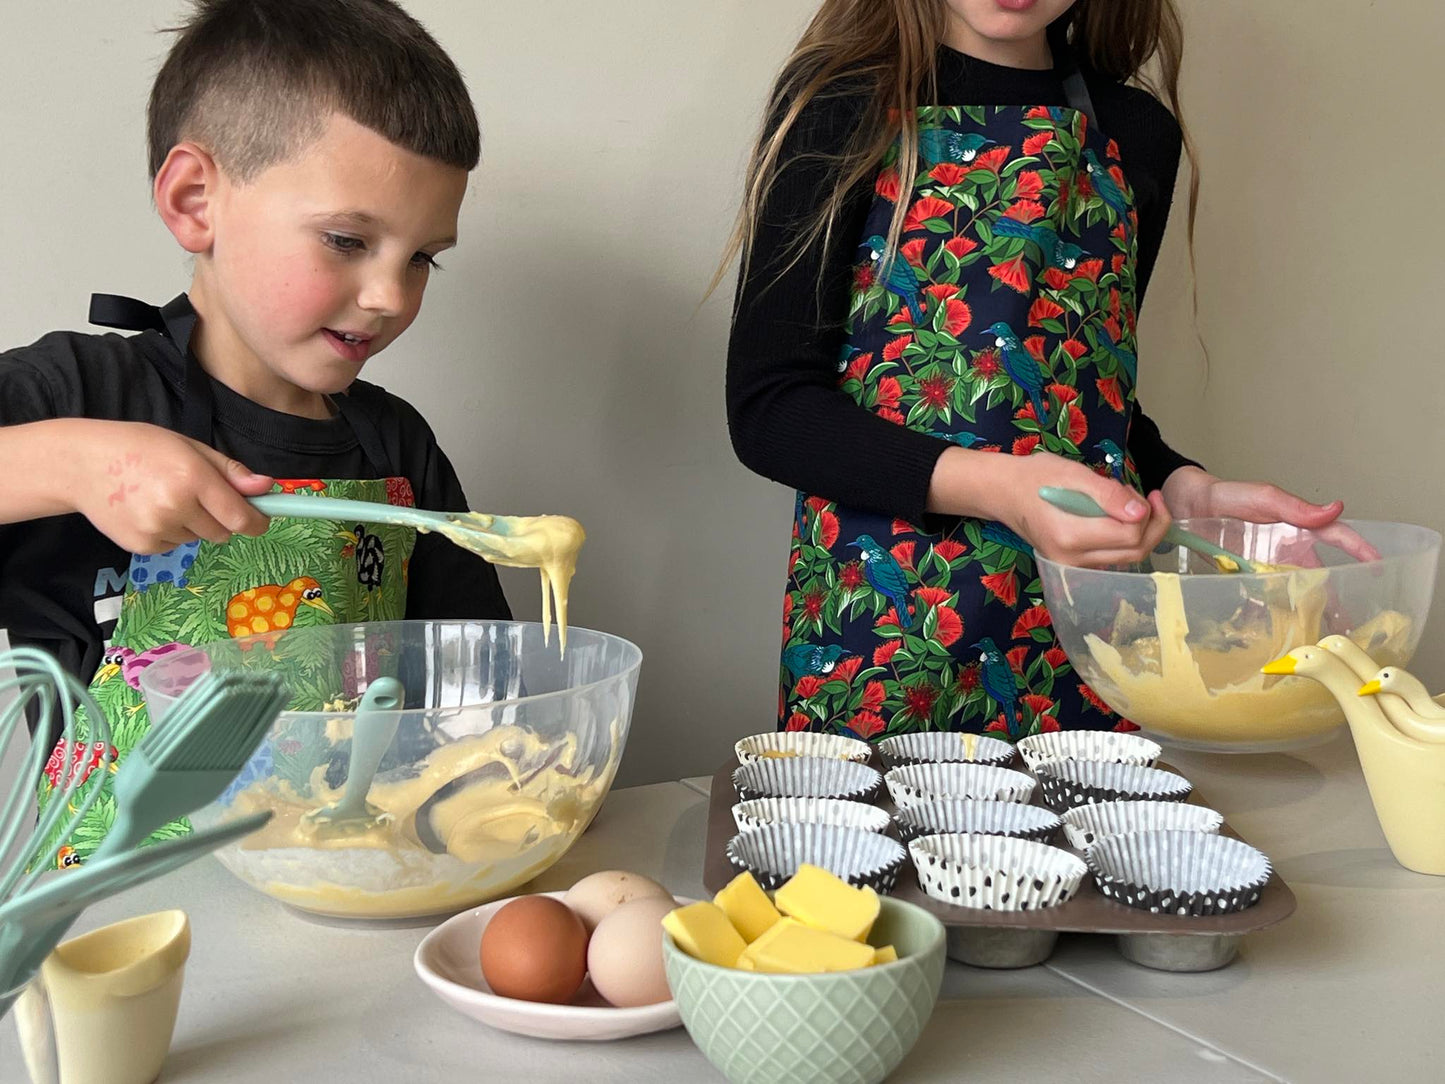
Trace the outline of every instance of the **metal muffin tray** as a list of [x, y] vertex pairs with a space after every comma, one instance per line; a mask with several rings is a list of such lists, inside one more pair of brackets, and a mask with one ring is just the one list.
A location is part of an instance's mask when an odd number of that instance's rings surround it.
[[[925, 895], [911, 861], [902, 869], [892, 896], [914, 903], [938, 917], [947, 929], [949, 958], [984, 968], [1020, 968], [1042, 963], [1052, 954], [1061, 932], [1115, 936], [1117, 950], [1128, 960], [1153, 969], [1175, 972], [1198, 972], [1218, 969], [1234, 961], [1244, 935], [1276, 924], [1293, 914], [1297, 900], [1287, 884], [1274, 872], [1254, 906], [1233, 913], [1203, 917], [1157, 914], [1119, 904], [1101, 894], [1091, 875], [1086, 877], [1077, 894], [1059, 907], [1017, 912], [972, 909], [949, 905]], [[738, 762], [731, 761], [717, 771], [712, 781], [703, 875], [704, 886], [715, 894], [738, 873], [726, 856], [727, 843], [737, 832], [731, 808], [739, 800], [731, 779]], [[1049, 843], [1075, 853], [1061, 830]], [[874, 803], [891, 813], [895, 810], [885, 790]], [[1225, 822], [1220, 834], [1240, 839]], [[1207, 805], [1196, 790], [1187, 801]], [[883, 769], [875, 750], [872, 766]], [[896, 823], [887, 833], [898, 839]], [[1020, 761], [1012, 766], [1027, 771]]]

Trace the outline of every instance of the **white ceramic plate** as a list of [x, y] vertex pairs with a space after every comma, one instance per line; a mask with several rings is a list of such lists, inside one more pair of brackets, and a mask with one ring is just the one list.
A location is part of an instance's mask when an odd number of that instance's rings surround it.
[[[595, 991], [589, 979], [571, 1004], [560, 1005], [529, 1002], [500, 996], [491, 992], [481, 973], [479, 950], [482, 934], [491, 917], [511, 899], [502, 899], [452, 917], [429, 933], [416, 950], [413, 964], [418, 975], [441, 999], [464, 1015], [501, 1030], [541, 1038], [580, 1041], [606, 1041], [671, 1029], [682, 1024], [674, 1001], [670, 1000], [647, 1006], [624, 1008], [610, 1007]], [[680, 906], [695, 901], [684, 897], [676, 897]], [[560, 900], [565, 892], [551, 892], [544, 894]]]

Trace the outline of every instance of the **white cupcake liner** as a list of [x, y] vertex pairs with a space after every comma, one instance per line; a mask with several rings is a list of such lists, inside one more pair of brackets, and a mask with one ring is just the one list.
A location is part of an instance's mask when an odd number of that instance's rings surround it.
[[896, 806], [900, 808], [939, 798], [974, 798], [1026, 803], [1032, 798], [1036, 784], [1033, 778], [1024, 773], [987, 764], [967, 763], [926, 763], [902, 766], [888, 771], [884, 776], [889, 794]]
[[934, 799], [898, 809], [893, 818], [901, 839], [906, 843], [921, 836], [937, 834], [966, 834], [1006, 836], [1044, 842], [1054, 837], [1061, 826], [1061, 819], [1055, 814], [1040, 807], [1016, 802], [979, 799]]
[[878, 806], [845, 799], [786, 797], [765, 797], [739, 803], [731, 808], [739, 833], [770, 824], [807, 823], [827, 824], [856, 828], [879, 833], [886, 832], [891, 822], [887, 813]]
[[1106, 838], [1086, 852], [1086, 860], [1103, 895], [1125, 905], [1155, 913], [1197, 916], [1219, 915], [1244, 910], [1258, 902], [1262, 890], [1273, 872], [1270, 860], [1263, 853], [1235, 838], [1198, 832], [1161, 830], [1135, 832]]
[[1127, 800], [1151, 800], [1183, 802], [1192, 790], [1192, 784], [1182, 776], [1164, 770], [1138, 765], [1072, 760], [1057, 760], [1040, 763], [1035, 770], [1046, 806], [1059, 813], [1086, 804]]
[[1155, 830], [1175, 830], [1217, 834], [1223, 823], [1222, 814], [1204, 806], [1178, 802], [1150, 800], [1123, 800], [1089, 804], [1066, 810], [1062, 815], [1063, 828], [1069, 844], [1082, 852], [1105, 838], [1131, 832]]
[[1105, 731], [1056, 731], [1028, 736], [1017, 741], [1017, 749], [1029, 770], [1036, 770], [1039, 764], [1051, 760], [1080, 760], [1133, 764], [1152, 766], [1163, 751], [1158, 743], [1135, 734]]
[[868, 885], [881, 894], [892, 892], [907, 856], [902, 844], [888, 836], [860, 829], [820, 824], [773, 824], [743, 832], [732, 838], [726, 846], [726, 856], [736, 870], [748, 870], [765, 890], [777, 890], [805, 863], [823, 867], [854, 886]]
[[837, 798], [868, 802], [874, 801], [880, 790], [882, 779], [878, 771], [869, 766], [848, 760], [829, 758], [800, 756], [787, 758], [757, 760], [741, 765], [733, 774], [733, 784], [741, 801], [765, 797], [792, 797]]
[[898, 735], [884, 739], [878, 743], [877, 747], [884, 766], [889, 769], [903, 765], [925, 763], [980, 763], [1006, 767], [1014, 760], [1015, 748], [1009, 743], [989, 736], [949, 732], [918, 732]]
[[867, 763], [871, 755], [871, 747], [867, 742], [841, 735], [800, 731], [795, 732], [775, 731], [748, 736], [735, 743], [735, 753], [739, 762], [744, 764], [766, 758], [763, 753], [775, 753], [841, 759]]
[[1084, 861], [1066, 850], [1023, 839], [969, 834], [943, 834], [919, 837], [911, 842], [908, 849], [924, 892], [931, 898], [947, 904], [975, 909], [1017, 911], [1035, 910], [1061, 905], [1075, 894], [1089, 868]]

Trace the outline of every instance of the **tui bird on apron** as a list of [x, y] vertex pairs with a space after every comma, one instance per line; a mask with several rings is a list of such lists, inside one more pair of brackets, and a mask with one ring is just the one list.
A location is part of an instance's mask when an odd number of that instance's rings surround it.
[[[960, 446], [1009, 456], [1043, 450], [1075, 459], [1128, 485], [1139, 485], [1126, 441], [1134, 402], [1137, 212], [1116, 144], [1096, 128], [1085, 82], [1076, 72], [1064, 80], [1069, 106], [933, 106], [918, 108], [919, 158], [913, 191], [900, 191], [897, 144], [876, 178], [873, 201], [857, 253], [838, 387], [866, 410]], [[1054, 636], [1030, 545], [1001, 523], [933, 515], [920, 525], [848, 507], [822, 496], [798, 493], [785, 599], [779, 729], [833, 732], [869, 739], [922, 730], [987, 731], [1011, 740], [1056, 729], [1132, 729], [1079, 680]], [[898, 250], [889, 263], [884, 240], [898, 200], [908, 205]]]

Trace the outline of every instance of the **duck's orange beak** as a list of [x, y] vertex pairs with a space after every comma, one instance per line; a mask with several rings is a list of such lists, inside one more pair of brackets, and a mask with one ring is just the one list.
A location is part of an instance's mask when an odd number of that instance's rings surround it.
[[1296, 661], [1290, 654], [1269, 662], [1261, 668], [1261, 673], [1274, 676], [1292, 675], [1296, 673]]
[[1374, 695], [1382, 691], [1382, 686], [1380, 681], [1376, 679], [1372, 679], [1361, 686], [1357, 692], [1358, 696], [1369, 696]]

